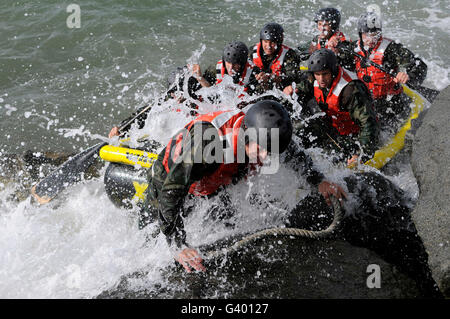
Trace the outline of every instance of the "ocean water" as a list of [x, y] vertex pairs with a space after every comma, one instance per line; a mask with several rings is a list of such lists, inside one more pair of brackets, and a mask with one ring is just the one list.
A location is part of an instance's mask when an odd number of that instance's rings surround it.
[[[320, 7], [335, 6], [342, 11], [341, 30], [352, 39], [356, 38], [357, 17], [373, 2], [379, 6], [383, 15], [384, 35], [402, 43], [428, 63], [428, 75], [424, 85], [439, 90], [449, 85], [449, 47], [450, 1], [320, 1], [216, 0], [164, 1], [75, 1], [80, 9], [80, 28], [70, 28], [67, 21], [72, 13], [66, 11], [71, 2], [49, 1], [19, 1], [5, 0], [0, 3], [0, 137], [0, 157], [10, 153], [21, 154], [27, 151], [78, 152], [96, 143], [98, 138], [107, 136], [110, 129], [140, 106], [159, 97], [166, 87], [166, 76], [178, 66], [196, 62], [204, 68], [216, 63], [226, 42], [238, 39], [250, 46], [257, 42], [260, 28], [267, 22], [278, 22], [285, 28], [285, 44], [294, 47], [311, 39], [315, 33], [313, 14]], [[152, 264], [154, 271], [147, 281], [151, 284], [159, 281], [158, 269], [173, 261], [164, 241], [159, 238], [150, 245], [144, 245], [145, 235], [137, 230], [135, 214], [114, 207], [105, 194], [101, 177], [73, 187], [64, 194], [63, 199], [42, 208], [34, 204], [28, 198], [18, 203], [6, 200], [15, 186], [0, 184], [0, 298], [91, 298], [115, 284], [122, 275]], [[279, 216], [298, 199], [296, 194], [283, 194], [286, 180], [300, 188], [305, 187], [302, 181], [294, 180], [287, 169], [282, 168], [277, 178], [260, 177], [232, 188], [233, 197], [239, 203], [243, 221], [249, 221], [256, 228], [281, 222]], [[185, 112], [164, 112], [164, 105], [158, 107], [142, 131], [133, 133], [134, 137], [145, 134], [163, 143], [180, 127], [190, 120]], [[252, 191], [282, 198], [283, 206], [266, 208], [263, 214], [256, 216], [246, 202]], [[209, 243], [226, 232], [215, 225], [206, 225], [217, 233], [216, 237], [203, 236], [197, 226], [202, 217], [195, 215], [186, 225], [189, 238], [200, 243]], [[391, 179], [412, 194], [417, 192], [414, 178], [406, 171]], [[323, 162], [318, 165], [332, 179], [340, 181], [344, 173]]]

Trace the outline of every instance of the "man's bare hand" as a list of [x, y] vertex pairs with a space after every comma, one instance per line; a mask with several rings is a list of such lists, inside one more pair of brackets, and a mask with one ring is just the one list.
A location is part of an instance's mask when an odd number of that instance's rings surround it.
[[194, 77], [199, 80], [200, 78], [201, 80], [202, 76], [201, 69], [199, 64], [193, 64], [192, 67], [192, 72]]
[[263, 72], [261, 72], [257, 74], [256, 73], [255, 78], [261, 83], [266, 83], [268, 82], [270, 78], [270, 74]]
[[[291, 95], [290, 96], [294, 93], [294, 89], [293, 89], [292, 85], [290, 85], [288, 86], [283, 89], [283, 93], [287, 95]], [[297, 88], [295, 90], [296, 95], [297, 93], [298, 95], [298, 91], [299, 92]]]
[[193, 65], [188, 65], [188, 68], [191, 70], [194, 77], [200, 84], [203, 87], [209, 87], [212, 85], [203, 77], [200, 66], [199, 64], [191, 64]]
[[202, 263], [203, 261], [199, 254], [195, 249], [191, 248], [184, 248], [178, 255], [176, 259], [176, 261], [180, 263], [185, 269], [189, 274], [193, 270], [190, 268], [192, 268], [197, 271], [206, 271], [206, 269]]
[[347, 161], [347, 167], [349, 168], [353, 168], [357, 166], [358, 162], [359, 155], [358, 157], [358, 155], [354, 155], [349, 159]]
[[339, 54], [339, 49], [338, 51], [337, 47], [339, 43], [340, 42], [336, 36], [334, 36], [330, 38], [327, 43], [328, 49], [332, 50], [335, 54]]
[[347, 195], [343, 189], [343, 188], [336, 184], [331, 182], [325, 181], [323, 181], [319, 184], [318, 189], [320, 194], [325, 198], [327, 205], [331, 206], [332, 202], [331, 204], [330, 196], [333, 196], [336, 197], [341, 203], [342, 199], [347, 199]]
[[119, 134], [119, 128], [117, 127], [113, 127], [110, 132], [108, 136], [110, 138], [115, 137], [113, 136], [118, 136]]
[[394, 82], [398, 83], [403, 84], [407, 83], [409, 80], [409, 78], [408, 74], [403, 72], [399, 72], [394, 79]]

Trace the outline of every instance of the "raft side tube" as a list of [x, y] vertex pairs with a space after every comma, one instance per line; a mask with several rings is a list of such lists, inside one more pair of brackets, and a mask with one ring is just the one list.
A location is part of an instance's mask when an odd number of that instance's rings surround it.
[[116, 207], [121, 208], [131, 209], [134, 204], [141, 205], [145, 199], [145, 192], [148, 186], [147, 177], [147, 169], [135, 169], [134, 167], [115, 163], [110, 163], [106, 170], [104, 179], [105, 189], [108, 197]]
[[99, 154], [102, 159], [109, 162], [127, 164], [125, 165], [139, 166], [145, 168], [150, 168], [158, 156], [157, 154], [142, 150], [115, 146], [111, 145], [106, 145], [101, 148]]
[[[101, 158], [110, 163], [106, 170], [104, 178], [105, 189], [108, 197], [113, 202], [116, 207], [129, 209], [133, 208], [133, 204], [141, 205], [145, 199], [145, 192], [148, 186], [147, 175], [149, 169], [159, 155], [150, 151], [120, 147], [109, 145], [105, 145], [99, 152]], [[158, 143], [153, 144], [156, 147]]]

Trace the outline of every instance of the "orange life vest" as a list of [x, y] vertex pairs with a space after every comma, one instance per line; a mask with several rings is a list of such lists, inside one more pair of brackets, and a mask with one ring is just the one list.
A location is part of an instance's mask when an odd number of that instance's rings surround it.
[[[281, 76], [281, 72], [285, 57], [290, 48], [284, 45], [282, 45], [282, 47], [278, 54], [273, 60], [270, 66], [271, 72], [277, 76]], [[264, 67], [262, 59], [262, 54], [261, 50], [262, 50], [261, 42], [254, 46], [253, 51], [253, 63], [263, 71]]]
[[[355, 56], [356, 67], [356, 71], [358, 78], [363, 80], [371, 93], [373, 98], [376, 99], [386, 98], [387, 95], [396, 95], [403, 92], [403, 87], [395, 83], [392, 76], [373, 66], [369, 65], [364, 69], [361, 64], [361, 59]], [[383, 67], [385, 49], [393, 41], [389, 39], [381, 37], [378, 43], [369, 57], [371, 61]], [[358, 41], [355, 51], [358, 54], [365, 57], [360, 47], [360, 41]], [[364, 81], [364, 77], [370, 78], [370, 82]]]
[[352, 120], [348, 111], [341, 111], [339, 103], [339, 98], [342, 91], [351, 81], [359, 79], [354, 73], [345, 70], [339, 66], [338, 76], [334, 80], [327, 97], [324, 99], [323, 93], [316, 80], [314, 83], [314, 94], [315, 98], [318, 103], [326, 103], [328, 107], [325, 113], [332, 119], [332, 126], [336, 128], [341, 135], [346, 135], [358, 133], [360, 129]]
[[[222, 141], [226, 141], [227, 148], [232, 147], [232, 158], [226, 157], [226, 148], [224, 151], [224, 157], [223, 161], [215, 171], [209, 175], [205, 176], [200, 180], [195, 182], [190, 186], [189, 193], [198, 196], [205, 196], [213, 193], [221, 186], [227, 185], [232, 182], [232, 178], [238, 171], [239, 163], [237, 163], [237, 153], [238, 135], [244, 119], [245, 113], [240, 110], [235, 110], [231, 111], [221, 111], [200, 115], [195, 119], [186, 125], [185, 128], [189, 132], [195, 123], [200, 122], [207, 122], [212, 124], [219, 132], [219, 137]], [[166, 147], [163, 162], [166, 172], [169, 173], [171, 166], [181, 154], [183, 146], [183, 137], [186, 132], [184, 129], [182, 132], [175, 135], [171, 140]]]

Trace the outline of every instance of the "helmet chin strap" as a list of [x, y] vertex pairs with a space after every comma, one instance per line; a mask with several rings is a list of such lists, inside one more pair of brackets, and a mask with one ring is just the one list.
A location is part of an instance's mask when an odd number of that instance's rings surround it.
[[364, 42], [362, 38], [362, 32], [359, 32], [359, 37], [360, 41], [359, 45], [361, 50], [364, 54], [365, 57], [368, 57], [368, 53], [365, 49]]

